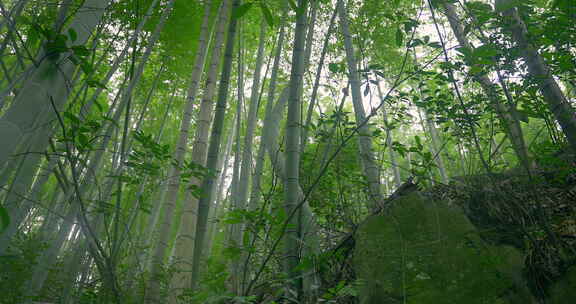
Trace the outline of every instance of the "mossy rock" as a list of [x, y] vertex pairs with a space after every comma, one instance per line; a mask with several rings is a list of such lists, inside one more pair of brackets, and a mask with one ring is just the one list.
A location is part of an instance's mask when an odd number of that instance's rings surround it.
[[530, 303], [529, 296], [523, 296], [513, 290], [522, 290], [516, 286], [517, 278], [521, 278], [522, 261], [521, 254], [512, 247], [498, 248], [486, 245], [478, 235], [475, 228], [459, 208], [423, 199], [419, 193], [413, 193], [395, 201], [388, 214], [370, 217], [358, 230], [354, 264], [359, 278], [362, 284], [361, 297], [361, 304], [409, 303], [408, 304], [513, 303], [510, 299], [521, 300], [525, 303]]
[[550, 294], [550, 304], [558, 304], [573, 303], [576, 298], [576, 266], [572, 266], [568, 271], [562, 278], [562, 279], [555, 284], [552, 288]]

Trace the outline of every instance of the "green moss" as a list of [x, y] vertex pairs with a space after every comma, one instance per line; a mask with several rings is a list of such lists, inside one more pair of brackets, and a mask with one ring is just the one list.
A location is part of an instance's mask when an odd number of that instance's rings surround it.
[[576, 297], [576, 266], [572, 266], [569, 270], [564, 276], [561, 280], [554, 285], [551, 290], [551, 297], [550, 304], [562, 304], [569, 303], [573, 302]]
[[389, 214], [369, 218], [358, 231], [355, 261], [355, 266], [359, 277], [364, 284], [361, 293], [361, 304], [382, 303], [447, 303], [511, 303], [506, 298], [521, 298], [518, 296], [508, 297], [516, 281], [513, 275], [522, 270], [522, 256], [512, 247], [504, 249], [489, 247], [480, 239], [473, 226], [458, 208], [446, 206], [440, 203], [425, 201], [417, 192], [396, 201]]

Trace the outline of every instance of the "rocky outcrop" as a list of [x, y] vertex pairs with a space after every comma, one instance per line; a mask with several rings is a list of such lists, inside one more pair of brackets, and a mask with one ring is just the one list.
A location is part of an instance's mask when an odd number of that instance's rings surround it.
[[523, 261], [523, 254], [512, 246], [492, 246], [482, 240], [477, 230], [458, 206], [424, 198], [418, 191], [405, 196], [398, 198], [384, 214], [372, 216], [365, 221], [357, 231], [354, 263], [357, 276], [361, 284], [360, 296], [362, 304], [373, 304], [400, 303], [404, 304], [443, 303], [520, 303], [524, 304], [535, 303], [522, 277]]

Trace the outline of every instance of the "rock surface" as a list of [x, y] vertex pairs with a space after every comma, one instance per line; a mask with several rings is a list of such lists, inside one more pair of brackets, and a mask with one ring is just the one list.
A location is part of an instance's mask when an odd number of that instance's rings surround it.
[[388, 303], [417, 304], [432, 303], [436, 304], [485, 303], [518, 303], [527, 304], [533, 301], [522, 279], [523, 256], [517, 249], [508, 246], [496, 247], [486, 244], [480, 237], [476, 229], [458, 207], [424, 199], [420, 193], [416, 192], [395, 200], [387, 214], [369, 217], [357, 231], [354, 263], [361, 287], [360, 294], [362, 304], [384, 304]]

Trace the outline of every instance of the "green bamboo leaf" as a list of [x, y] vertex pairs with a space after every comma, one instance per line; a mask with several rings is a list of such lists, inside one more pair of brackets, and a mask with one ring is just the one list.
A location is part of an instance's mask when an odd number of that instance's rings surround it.
[[396, 32], [396, 44], [399, 48], [400, 47], [402, 46], [404, 37], [403, 38], [403, 33], [399, 27]]
[[253, 4], [253, 2], [248, 2], [238, 7], [234, 12], [232, 17], [236, 19], [238, 19], [245, 15], [252, 6]]
[[329, 63], [328, 67], [330, 71], [330, 72], [334, 73], [338, 73], [339, 71], [339, 67], [337, 63]]
[[0, 232], [2, 232], [7, 228], [10, 223], [10, 217], [8, 213], [4, 207], [2, 206], [0, 206]]
[[294, 0], [288, 0], [288, 2], [292, 10], [296, 12], [298, 11], [298, 7], [296, 3], [295, 4]]
[[490, 57], [498, 55], [500, 51], [497, 47], [497, 46], [489, 44], [485, 44], [473, 50], [473, 56], [482, 57]]
[[74, 46], [70, 48], [76, 56], [84, 57], [87, 56], [88, 56], [92, 53], [84, 46]]
[[84, 147], [88, 147], [89, 145], [89, 140], [87, 136], [85, 134], [81, 133], [79, 134], [78, 135], [78, 141], [80, 145], [80, 146]]
[[415, 135], [414, 137], [415, 139], [416, 145], [417, 143], [418, 149], [420, 149], [421, 150], [423, 146], [421, 140], [419, 136]]
[[496, 9], [497, 12], [503, 12], [521, 5], [524, 2], [520, 0], [508, 0], [506, 1], [501, 1], [497, 2]]
[[80, 67], [84, 73], [89, 75], [93, 73], [94, 71], [94, 69], [92, 65], [87, 61], [81, 58], [80, 59]]
[[[86, 82], [89, 87], [97, 88], [108, 89], [105, 84], [95, 79], [90, 79], [86, 80]], [[100, 104], [100, 108], [102, 107]]]
[[81, 124], [81, 120], [75, 115], [69, 112], [64, 112], [63, 114], [64, 118], [65, 118], [71, 122], [71, 123], [75, 125], [79, 125]]
[[260, 2], [260, 6], [264, 17], [267, 23], [270, 27], [273, 27], [274, 25], [274, 19], [272, 14], [270, 10], [267, 5], [263, 2]]
[[525, 111], [519, 110], [515, 110], [513, 111], [512, 112], [513, 116], [514, 116], [519, 120], [525, 123], [529, 123], [529, 117], [530, 115]]
[[470, 67], [469, 73], [473, 75], [480, 74], [483, 70], [483, 68], [481, 66], [477, 65]]
[[75, 42], [77, 39], [77, 35], [76, 31], [72, 28], [70, 28], [68, 29], [68, 33], [70, 40], [70, 41]]

